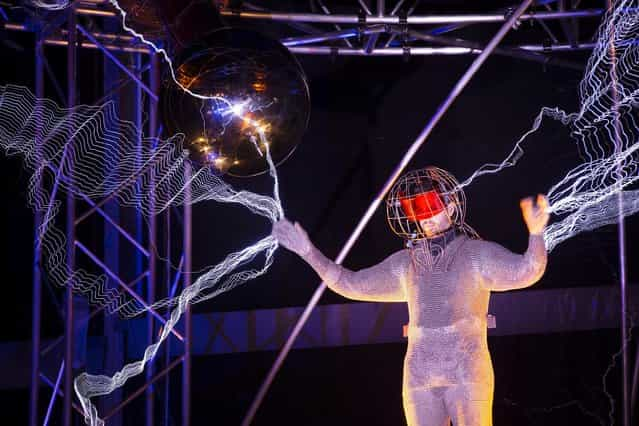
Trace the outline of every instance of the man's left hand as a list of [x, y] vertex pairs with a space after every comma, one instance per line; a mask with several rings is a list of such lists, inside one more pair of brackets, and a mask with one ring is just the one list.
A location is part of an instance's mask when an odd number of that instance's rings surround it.
[[548, 207], [549, 203], [545, 195], [540, 194], [537, 195], [536, 204], [533, 202], [535, 198], [529, 197], [521, 200], [520, 205], [523, 217], [526, 224], [531, 235], [541, 235], [544, 231], [546, 225], [549, 219]]

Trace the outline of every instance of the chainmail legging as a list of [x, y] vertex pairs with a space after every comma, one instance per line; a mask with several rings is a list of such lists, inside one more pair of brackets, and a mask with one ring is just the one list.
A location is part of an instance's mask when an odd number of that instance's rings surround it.
[[451, 419], [454, 426], [492, 426], [492, 389], [487, 389], [485, 384], [466, 383], [455, 385], [405, 391], [403, 397], [405, 414], [408, 426], [449, 426]]

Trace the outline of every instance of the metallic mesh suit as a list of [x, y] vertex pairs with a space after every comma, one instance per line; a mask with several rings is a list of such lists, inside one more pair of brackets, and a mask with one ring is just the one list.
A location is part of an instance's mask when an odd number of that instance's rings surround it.
[[414, 248], [398, 251], [377, 265], [355, 272], [334, 263], [313, 247], [304, 258], [316, 271], [329, 288], [347, 298], [366, 301], [407, 302], [409, 311], [408, 347], [404, 365], [403, 391], [404, 405], [408, 426], [447, 426], [450, 417], [455, 426], [483, 426], [492, 424], [493, 371], [487, 344], [487, 325], [486, 320], [490, 291], [502, 291], [527, 287], [535, 283], [545, 271], [546, 252], [542, 236], [530, 236], [528, 249], [524, 255], [517, 255], [494, 243], [469, 238], [462, 234], [448, 244], [433, 268], [424, 268], [418, 258], [423, 252]]
[[[404, 364], [403, 395], [406, 418], [409, 426], [446, 426], [451, 419], [455, 426], [492, 426], [492, 403], [494, 378], [490, 356], [487, 345], [487, 314], [490, 292], [523, 288], [534, 284], [543, 274], [546, 264], [546, 250], [542, 234], [530, 235], [528, 248], [524, 255], [515, 254], [497, 244], [474, 238], [475, 234], [453, 222], [453, 227], [439, 237], [412, 240], [410, 246], [393, 254], [377, 265], [358, 271], [352, 271], [334, 263], [313, 246], [301, 227], [288, 224], [279, 235], [285, 246], [293, 247], [303, 259], [311, 265], [330, 289], [345, 297], [356, 300], [382, 302], [407, 302], [409, 311], [408, 346]], [[305, 243], [291, 244], [290, 236]]]

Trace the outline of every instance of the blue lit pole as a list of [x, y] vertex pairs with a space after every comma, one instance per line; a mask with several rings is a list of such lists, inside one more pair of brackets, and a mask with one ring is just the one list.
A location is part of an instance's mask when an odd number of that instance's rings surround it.
[[[147, 303], [150, 305], [155, 302], [156, 292], [156, 279], [157, 275], [156, 266], [156, 257], [154, 248], [157, 237], [155, 207], [155, 176], [152, 171], [151, 180], [150, 201], [148, 223], [149, 230], [148, 237], [149, 252], [150, 254], [148, 262], [149, 275], [147, 286]], [[155, 426], [154, 399], [154, 386], [152, 385], [147, 388], [145, 394], [146, 426]], [[158, 121], [158, 107], [157, 97], [149, 99], [149, 134], [152, 138], [157, 137]], [[159, 91], [159, 65], [156, 54], [150, 54], [151, 65], [150, 70], [150, 90], [157, 95]], [[155, 336], [154, 319], [153, 315], [150, 311], [147, 315], [147, 344], [150, 345], [154, 342]], [[154, 375], [153, 363], [149, 363], [147, 367], [146, 374], [147, 382], [151, 382]], [[143, 103], [139, 102], [139, 108], [143, 108]], [[149, 149], [148, 147], [142, 147], [142, 149]], [[137, 56], [139, 61], [139, 53]], [[138, 128], [142, 128], [141, 124]], [[149, 148], [154, 149], [154, 146]]]
[[[166, 296], [170, 298], [172, 281], [171, 246], [171, 209], [170, 207], [166, 209], [165, 216], [165, 226], [164, 230], [166, 241], [166, 252], [165, 256], [167, 260], [165, 263]], [[167, 376], [164, 383], [163, 399], [164, 405], [164, 426], [170, 426], [170, 378]], [[167, 366], [170, 363], [171, 347], [171, 340], [167, 339], [165, 346], [165, 362]], [[167, 312], [167, 319], [170, 314], [170, 312]]]
[[[184, 289], [192, 283], [192, 220], [191, 191], [192, 169], [187, 161], [185, 169], [185, 182], [186, 182], [184, 199], [183, 238], [184, 272], [183, 277]], [[191, 318], [191, 307], [187, 306], [184, 313], [184, 354], [182, 376], [182, 426], [189, 426], [191, 418], [191, 403], [190, 398], [191, 376], [191, 339], [192, 335]]]
[[[66, 289], [65, 330], [65, 350], [64, 357], [65, 361], [64, 378], [64, 393], [63, 426], [72, 426], [73, 414], [72, 408], [73, 398], [73, 371], [74, 345], [73, 283], [69, 282]], [[67, 106], [72, 108], [76, 103], [77, 40], [75, 7], [72, 3], [70, 7], [67, 25], [68, 25], [67, 74]], [[67, 211], [66, 218], [67, 246], [67, 270], [72, 281], [75, 268], [75, 202], [72, 192], [68, 190], [66, 204]], [[69, 141], [69, 154], [67, 162], [69, 173], [73, 167], [73, 141]], [[60, 163], [61, 170], [65, 167], [64, 163]]]
[[[120, 252], [122, 248], [119, 230], [110, 223], [125, 224], [124, 218], [117, 202], [110, 200], [106, 202], [102, 201], [103, 214], [110, 219], [104, 222], [103, 229], [103, 245], [102, 264], [98, 263], [98, 256], [92, 253], [84, 253], [90, 258], [100, 265], [107, 274], [108, 278], [105, 285], [110, 289], [117, 289], [119, 285], [118, 279], [122, 269], [120, 262]], [[105, 314], [103, 320], [103, 333], [105, 345], [103, 367], [107, 372], [118, 368], [125, 360], [125, 345], [123, 335], [118, 323], [119, 319], [117, 315], [109, 315]], [[103, 91], [115, 85], [119, 78], [121, 68], [114, 64], [115, 56], [109, 57], [104, 56], [103, 61]], [[122, 389], [117, 389], [100, 401], [102, 410], [108, 411], [120, 405], [124, 397]], [[133, 118], [122, 110], [122, 93], [132, 94], [135, 90], [128, 90], [124, 92], [120, 89], [111, 94], [108, 98], [118, 109], [118, 113], [129, 119]], [[118, 158], [104, 156], [104, 173], [108, 177], [117, 166]], [[122, 415], [118, 413], [109, 419], [109, 426], [121, 426], [123, 422]], [[90, 204], [89, 212], [97, 211], [101, 203], [96, 200]], [[87, 219], [90, 215], [85, 211], [80, 214], [76, 221], [78, 224]], [[118, 125], [112, 121], [109, 125], [112, 132], [119, 132]], [[131, 240], [140, 242], [136, 228], [131, 234]], [[107, 28], [114, 31], [117, 27], [116, 23], [108, 22]], [[131, 288], [134, 293], [141, 285], [137, 284]], [[84, 245], [78, 245], [80, 251], [85, 251]], [[83, 31], [80, 25], [78, 31]]]
[[[42, 256], [41, 247], [38, 241], [39, 230], [42, 220], [42, 215], [38, 209], [34, 209], [34, 239], [32, 301], [32, 341], [31, 364], [30, 401], [30, 405], [29, 426], [36, 426], [38, 423], [38, 406], [40, 377], [41, 315], [41, 285], [42, 285], [40, 268]], [[36, 35], [35, 56], [35, 95], [38, 100], [44, 98], [44, 82], [43, 45], [40, 32]], [[36, 155], [36, 164], [39, 164], [41, 159], [40, 134], [40, 127], [38, 126], [35, 143]], [[41, 181], [35, 184], [41, 186]]]

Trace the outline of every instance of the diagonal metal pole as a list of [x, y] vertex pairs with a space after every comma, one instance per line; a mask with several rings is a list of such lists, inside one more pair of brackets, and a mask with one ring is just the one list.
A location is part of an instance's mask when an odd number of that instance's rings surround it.
[[[53, 341], [46, 347], [41, 351], [40, 355], [43, 356], [45, 355], [64, 340], [64, 334]], [[81, 325], [86, 326], [90, 320], [94, 318], [108, 306], [105, 304], [95, 309], [86, 319], [85, 323]], [[127, 284], [128, 287], [131, 288], [144, 279], [149, 275], [149, 270], [141, 274], [136, 278], [132, 281]]]
[[[94, 104], [99, 105], [103, 104], [107, 99], [109, 99], [116, 93], [132, 82], [131, 78], [125, 77], [121, 77], [116, 83], [112, 84], [109, 88], [105, 89], [103, 94], [101, 98], [94, 102]], [[146, 65], [146, 66], [142, 68], [137, 72], [141, 75], [150, 69], [150, 65]]]
[[112, 60], [115, 65], [119, 68], [126, 74], [156, 102], [158, 101], [158, 96], [133, 72], [118, 59], [89, 32], [80, 25], [78, 24], [76, 27], [81, 33], [101, 50], [105, 56]]
[[363, 0], [358, 0], [358, 2], [362, 8], [362, 9], [367, 15], [371, 15], [372, 13], [372, 12], [365, 1]]
[[155, 382], [169, 374], [173, 368], [180, 364], [183, 360], [183, 356], [176, 359], [164, 369], [158, 373], [150, 379], [141, 387], [130, 395], [116, 407], [110, 412], [104, 416], [104, 422], [110, 418], [117, 413], [129, 403], [138, 396], [144, 392], [155, 383]]
[[396, 4], [392, 10], [390, 14], [393, 16], [396, 14], [403, 5], [405, 1], [406, 0], [399, 0]]
[[372, 26], [362, 30], [352, 28], [343, 30], [304, 36], [284, 38], [279, 40], [284, 46], [289, 47], [297, 46], [333, 40], [353, 38], [359, 35], [364, 35], [375, 34], [385, 32], [384, 26]]
[[[318, 0], [318, 5], [325, 15], [330, 15], [331, 11], [326, 7], [322, 0]], [[350, 48], [354, 47], [353, 46], [348, 39], [344, 39], [344, 43]], [[334, 24], [334, 28], [338, 31], [340, 31], [343, 29], [338, 24]]]
[[93, 204], [92, 208], [85, 212], [76, 219], [74, 223], [77, 225], [83, 221], [111, 200], [118, 196], [121, 191], [129, 185], [134, 184], [140, 177], [144, 173], [148, 171], [149, 167], [151, 167], [155, 164], [157, 156], [162, 154], [158, 149], [145, 162], [145, 163], [140, 166], [138, 171], [125, 180], [105, 198], [100, 201]]
[[[187, 305], [184, 314], [184, 349], [182, 373], [182, 407], [181, 426], [190, 426], [191, 420], [191, 369], [192, 365], [191, 360], [192, 336], [192, 314], [191, 307]], [[192, 199], [191, 182], [193, 171], [189, 163], [185, 170], [185, 181], [188, 182], [185, 188], [185, 193], [183, 207], [184, 214], [183, 225], [183, 251], [184, 261], [183, 288], [185, 289], [192, 284]]]
[[65, 365], [63, 360], [60, 367], [56, 380], [52, 393], [48, 406], [46, 415], [42, 426], [47, 426], [52, 412], [55, 401], [60, 385], [61, 380]]
[[[373, 201], [342, 249], [336, 260], [336, 264], [341, 264], [347, 255], [387, 193], [446, 112], [455, 100], [510, 29], [534, 0], [524, 0], [502, 26], [496, 34], [460, 79], [423, 130], [407, 151], [377, 196]], [[292, 346], [294, 342], [326, 288], [326, 284], [322, 282], [315, 292], [296, 324], [261, 386], [246, 415], [242, 422], [242, 426], [250, 425], [269, 388]]]
[[[164, 235], [166, 247], [165, 255], [167, 260], [165, 266], [166, 293], [168, 297], [174, 297], [171, 293], [171, 274], [172, 270], [171, 257], [172, 252], [171, 247], [171, 208], [167, 208], [165, 214], [165, 220]], [[163, 399], [163, 426], [169, 426], [170, 422], [170, 380], [164, 380]], [[170, 360], [171, 350], [171, 342], [167, 341], [165, 345], [165, 364], [168, 364]], [[182, 266], [182, 257], [176, 276], [178, 276]], [[167, 312], [167, 320], [169, 314]]]
[[[47, 376], [42, 373], [40, 373], [40, 379], [48, 386], [52, 389], [55, 389], [55, 383], [50, 380]], [[83, 416], [84, 412], [80, 406], [74, 402], [72, 405], [75, 410], [79, 415]], [[58, 388], [56, 392], [58, 396], [63, 398], [64, 396], [64, 392], [63, 390]]]
[[[141, 305], [164, 325], [166, 324], [166, 320], [150, 305], [128, 285], [114, 272], [91, 251], [83, 244], [79, 240], [75, 240], [74, 245], [82, 251], [108, 275], [114, 280]], [[177, 330], [173, 329], [171, 333], [180, 340], [183, 342], [184, 338]]]
[[141, 253], [147, 258], [151, 258], [151, 252], [146, 248], [127, 231], [120, 225], [108, 214], [101, 208], [97, 206], [97, 204], [83, 193], [79, 192], [79, 196], [91, 206], [101, 216], [118, 231], [120, 235], [126, 239]]

